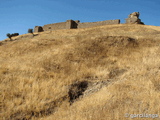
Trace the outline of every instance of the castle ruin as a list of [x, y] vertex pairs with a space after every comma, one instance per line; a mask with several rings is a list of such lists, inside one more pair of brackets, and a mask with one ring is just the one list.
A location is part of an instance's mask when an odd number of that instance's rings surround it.
[[134, 12], [130, 14], [126, 20], [126, 24], [144, 24], [143, 21], [142, 23], [140, 18], [139, 20], [140, 13], [138, 12]]
[[[95, 22], [90, 22], [80, 23], [80, 21], [79, 20], [73, 21], [75, 20], [68, 20], [65, 22], [55, 23], [51, 24], [47, 24], [42, 27], [43, 26], [35, 26], [34, 31], [35, 32], [51, 31], [61, 29], [73, 29], [86, 28], [100, 26], [105, 25], [120, 24], [120, 19], [115, 19], [117, 20], [110, 20]], [[139, 14], [140, 16], [139, 12], [135, 12], [131, 14], [130, 13], [129, 18], [126, 19], [126, 24], [142, 24], [141, 20], [139, 18]]]

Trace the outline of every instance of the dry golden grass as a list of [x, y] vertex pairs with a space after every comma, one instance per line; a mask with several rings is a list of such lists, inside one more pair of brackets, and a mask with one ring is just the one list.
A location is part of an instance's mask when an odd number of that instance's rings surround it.
[[[36, 33], [35, 37], [29, 34], [23, 35], [13, 38], [13, 41], [6, 40], [1, 42], [0, 47], [0, 118], [3, 120], [20, 120], [24, 119], [41, 120], [122, 120], [131, 119], [125, 117], [125, 113], [134, 114], [158, 114], [160, 117], [160, 105], [159, 101], [160, 97], [160, 27], [143, 25], [128, 25], [123, 24], [119, 25], [109, 25], [84, 29], [48, 31], [49, 32]], [[70, 85], [78, 81], [87, 81], [90, 85], [83, 96], [78, 99], [70, 106], [68, 93]], [[142, 120], [146, 120], [146, 118], [141, 118]]]

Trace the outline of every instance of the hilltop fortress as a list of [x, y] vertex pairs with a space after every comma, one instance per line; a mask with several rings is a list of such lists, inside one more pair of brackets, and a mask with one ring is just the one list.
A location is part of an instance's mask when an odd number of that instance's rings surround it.
[[[117, 20], [110, 20], [95, 22], [90, 22], [80, 23], [80, 21], [79, 20], [73, 21], [75, 20], [68, 20], [65, 22], [56, 23], [44, 25], [43, 27], [41, 26], [35, 26], [34, 31], [35, 32], [51, 31], [61, 29], [72, 29], [87, 28], [92, 27], [105, 25], [120, 24], [120, 19], [115, 19]], [[140, 13], [138, 12], [132, 12], [134, 13], [130, 14], [126, 20], [126, 24], [143, 24], [139, 18]]]

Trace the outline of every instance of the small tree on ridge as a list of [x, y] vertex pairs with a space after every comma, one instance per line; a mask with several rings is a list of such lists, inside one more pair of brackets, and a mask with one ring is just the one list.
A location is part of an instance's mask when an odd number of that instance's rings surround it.
[[34, 37], [33, 30], [34, 29], [28, 29], [28, 33], [31, 33]]
[[7, 33], [6, 36], [11, 40], [12, 40], [11, 37], [13, 36], [9, 33]]

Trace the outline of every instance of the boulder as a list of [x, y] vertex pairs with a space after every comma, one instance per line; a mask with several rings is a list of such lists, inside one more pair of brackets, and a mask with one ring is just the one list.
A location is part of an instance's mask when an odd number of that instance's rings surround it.
[[139, 20], [140, 13], [138, 12], [134, 12], [130, 14], [126, 20], [126, 24], [144, 24], [143, 21], [142, 23], [140, 18]]
[[130, 14], [128, 18], [139, 18], [140, 13], [138, 12], [134, 12]]

